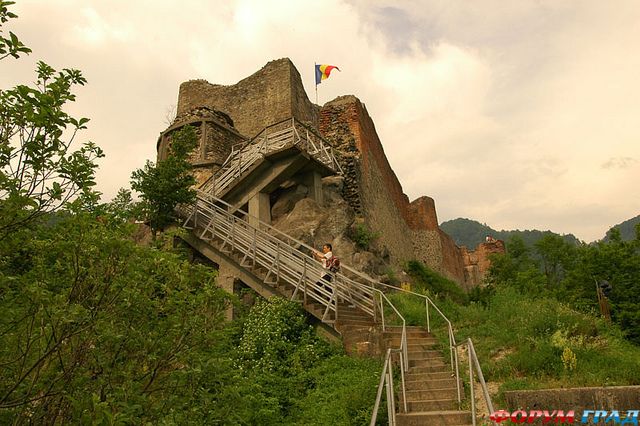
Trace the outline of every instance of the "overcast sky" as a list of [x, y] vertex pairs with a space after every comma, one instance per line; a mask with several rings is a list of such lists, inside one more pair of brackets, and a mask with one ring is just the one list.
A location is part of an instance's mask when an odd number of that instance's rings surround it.
[[301, 73], [309, 98], [314, 100], [313, 62], [335, 65], [341, 68], [319, 86], [319, 104], [344, 94], [353, 94], [368, 106], [389, 160], [410, 199], [425, 195], [435, 198], [439, 222], [460, 217], [478, 220], [498, 229], [538, 229], [573, 234], [588, 242], [602, 237], [609, 226], [640, 214], [640, 3], [635, 0], [603, 1], [509, 1], [499, 0], [449, 1], [341, 1], [121, 0], [19, 0], [12, 10], [21, 16], [3, 29], [15, 32], [34, 51], [28, 58], [0, 62], [0, 89], [33, 82], [36, 60], [42, 60], [57, 68], [79, 68], [89, 83], [76, 91], [78, 99], [69, 112], [92, 118], [82, 140], [93, 140], [107, 152], [98, 174], [98, 188], [108, 201], [120, 187], [128, 187], [131, 172], [155, 156], [155, 139], [166, 126], [167, 111], [176, 104], [180, 82], [200, 78], [219, 84], [232, 84], [260, 69], [269, 60], [289, 56]]

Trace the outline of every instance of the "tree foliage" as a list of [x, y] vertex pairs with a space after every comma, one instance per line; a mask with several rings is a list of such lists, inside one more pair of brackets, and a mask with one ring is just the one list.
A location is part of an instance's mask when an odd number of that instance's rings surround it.
[[177, 205], [190, 203], [195, 201], [195, 192], [191, 187], [197, 182], [190, 172], [192, 167], [188, 160], [188, 155], [197, 144], [197, 137], [194, 129], [188, 125], [172, 134], [170, 154], [167, 158], [155, 164], [148, 161], [143, 169], [136, 170], [132, 173], [131, 180], [132, 188], [140, 193], [142, 201], [141, 206], [154, 234], [163, 230], [175, 220], [175, 209]]
[[[487, 235], [505, 241], [509, 240], [512, 236], [518, 236], [528, 247], [532, 247], [537, 241], [546, 236], [553, 235], [558, 235], [554, 233], [550, 231], [528, 230], [505, 230], [497, 231], [486, 225], [473, 220], [461, 218], [443, 222], [440, 226], [442, 230], [452, 237], [457, 245], [467, 247], [472, 250], [480, 243], [484, 242]], [[574, 245], [578, 245], [579, 241], [574, 235], [570, 234], [559, 235], [567, 243]]]
[[4, 418], [29, 419], [37, 423], [75, 420], [82, 423], [96, 420], [95, 415], [117, 415], [120, 422], [162, 413], [178, 388], [186, 395], [197, 390], [189, 388], [194, 366], [192, 358], [208, 348], [221, 324], [226, 298], [224, 292], [215, 287], [214, 272], [202, 266], [194, 266], [172, 253], [138, 247], [126, 238], [125, 228], [113, 227], [89, 213], [74, 213], [62, 218], [57, 225], [40, 227], [37, 232], [30, 231], [30, 238], [3, 244], [0, 289], [0, 364], [0, 409], [6, 410]]
[[640, 237], [628, 242], [622, 239], [618, 230], [613, 228], [608, 242], [602, 241], [588, 245], [573, 246], [554, 236], [545, 237], [535, 244], [534, 253], [527, 249], [522, 242], [516, 239], [507, 242], [507, 253], [503, 255], [494, 255], [488, 277], [490, 284], [498, 286], [512, 286], [532, 295], [544, 293], [569, 303], [584, 311], [599, 311], [596, 292], [596, 283], [601, 280], [606, 280], [612, 284], [612, 290], [609, 296], [612, 318], [626, 332], [629, 339], [640, 344], [640, 303], [637, 298], [640, 291]]
[[[58, 72], [43, 62], [38, 62], [36, 87], [20, 85], [12, 89], [0, 91], [0, 240], [18, 228], [27, 225], [43, 214], [54, 212], [79, 195], [96, 200], [96, 194], [93, 190], [96, 165], [95, 160], [103, 156], [102, 150], [91, 142], [87, 142], [75, 150], [73, 145], [77, 132], [86, 127], [87, 118], [75, 118], [64, 112], [64, 107], [76, 97], [71, 91], [74, 85], [85, 85], [86, 81], [79, 70], [68, 69]], [[0, 52], [4, 49], [16, 56], [25, 49], [12, 33], [11, 38], [0, 41]], [[12, 2], [1, 2], [0, 15], [2, 23], [6, 22], [6, 18], [15, 16], [5, 9]]]
[[6, 1], [0, 0], [0, 60], [4, 59], [10, 56], [18, 59], [21, 53], [30, 53], [31, 49], [25, 46], [14, 33], [9, 32], [9, 37], [5, 38], [2, 34], [3, 34], [2, 26], [10, 19], [18, 18], [17, 15], [9, 11], [9, 6], [10, 6], [16, 3], [13, 1]]

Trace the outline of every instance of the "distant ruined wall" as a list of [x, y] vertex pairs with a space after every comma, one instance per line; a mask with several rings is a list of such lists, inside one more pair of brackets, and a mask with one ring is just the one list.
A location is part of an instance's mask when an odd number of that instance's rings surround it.
[[505, 253], [505, 243], [499, 239], [491, 242], [481, 243], [472, 251], [470, 251], [464, 246], [460, 248], [462, 255], [462, 259], [464, 263], [464, 268], [465, 282], [469, 288], [481, 283], [486, 275], [491, 265], [490, 258], [491, 254]]
[[180, 87], [177, 110], [178, 115], [185, 113], [196, 107], [205, 106], [223, 111], [232, 117], [236, 129], [244, 136], [253, 137], [265, 127], [292, 116], [317, 128], [318, 109], [307, 98], [300, 75], [288, 57], [270, 62], [257, 72], [233, 85], [228, 86], [212, 84], [204, 80], [192, 80], [182, 83]]
[[420, 260], [433, 269], [461, 283], [464, 281], [464, 269], [461, 254], [452, 239], [439, 229], [434, 200], [428, 197], [421, 197], [410, 203], [387, 159], [376, 131], [375, 126], [364, 105], [355, 96], [342, 96], [324, 105], [320, 113], [320, 130], [325, 136], [341, 152], [346, 148], [350, 149], [342, 157], [345, 174], [345, 197], [356, 211], [360, 210], [371, 230], [380, 233], [379, 241], [389, 250], [392, 261], [397, 264], [410, 259]]

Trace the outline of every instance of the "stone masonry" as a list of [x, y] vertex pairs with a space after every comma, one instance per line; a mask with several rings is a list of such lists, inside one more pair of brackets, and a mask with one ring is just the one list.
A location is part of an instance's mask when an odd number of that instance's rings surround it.
[[236, 129], [242, 134], [248, 137], [253, 137], [265, 127], [293, 116], [313, 127], [317, 127], [317, 115], [318, 108], [310, 102], [306, 95], [299, 72], [288, 58], [268, 62], [261, 70], [233, 85], [226, 86], [208, 83], [204, 80], [192, 80], [182, 83], [180, 87], [177, 109], [177, 115], [187, 113], [197, 107], [205, 106], [227, 113], [233, 120]]
[[198, 183], [202, 183], [218, 170], [230, 154], [233, 145], [244, 143], [247, 139], [236, 130], [230, 117], [226, 114], [208, 107], [201, 106], [177, 115], [173, 122], [158, 138], [157, 146], [158, 160], [160, 161], [167, 157], [170, 150], [171, 138], [172, 133], [187, 125], [194, 126], [199, 140], [198, 147], [190, 154], [190, 160], [194, 167], [194, 174]]
[[368, 228], [380, 235], [376, 244], [389, 255], [392, 263], [399, 266], [408, 260], [416, 259], [467, 288], [479, 283], [488, 266], [487, 253], [492, 250], [483, 250], [478, 254], [456, 246], [453, 240], [439, 228], [434, 199], [424, 196], [410, 202], [388, 161], [372, 120], [363, 103], [353, 96], [342, 96], [320, 107], [310, 102], [303, 87], [300, 75], [290, 60], [285, 58], [269, 62], [259, 71], [233, 85], [225, 86], [208, 83], [204, 80], [191, 80], [180, 85], [176, 122], [160, 135], [158, 146], [159, 159], [166, 155], [170, 132], [187, 123], [196, 123], [202, 143], [192, 159], [199, 168], [200, 181], [209, 176], [225, 159], [234, 143], [245, 140], [257, 134], [265, 127], [293, 116], [318, 130], [335, 148], [344, 173], [343, 197], [358, 216], [363, 218]]

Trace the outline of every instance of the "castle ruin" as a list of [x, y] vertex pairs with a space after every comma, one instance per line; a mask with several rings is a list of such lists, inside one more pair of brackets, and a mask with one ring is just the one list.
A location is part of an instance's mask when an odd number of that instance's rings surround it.
[[[502, 243], [482, 244], [474, 251], [456, 246], [452, 238], [439, 228], [434, 200], [426, 195], [409, 201], [388, 161], [372, 120], [364, 104], [354, 96], [342, 96], [321, 106], [313, 104], [307, 97], [299, 73], [291, 61], [285, 58], [269, 62], [262, 69], [233, 85], [226, 86], [209, 83], [203, 80], [193, 80], [182, 83], [179, 92], [176, 120], [159, 137], [157, 147], [159, 160], [166, 156], [172, 132], [185, 125], [195, 126], [200, 139], [200, 145], [191, 156], [197, 180], [202, 184], [219, 170], [233, 149], [251, 139], [266, 127], [293, 117], [310, 128], [318, 131], [334, 149], [344, 177], [340, 190], [342, 197], [355, 214], [374, 233], [379, 236], [375, 244], [379, 252], [388, 257], [390, 263], [399, 267], [408, 260], [418, 260], [468, 289], [481, 281], [489, 265], [488, 258], [489, 253], [504, 251]], [[260, 198], [255, 211], [262, 220], [270, 221], [276, 201], [272, 193]], [[310, 188], [316, 187], [314, 199], [321, 205], [323, 201], [317, 187], [322, 176], [306, 171], [304, 176], [311, 176]], [[297, 176], [297, 168], [280, 180], [281, 186], [292, 185], [285, 177]]]

